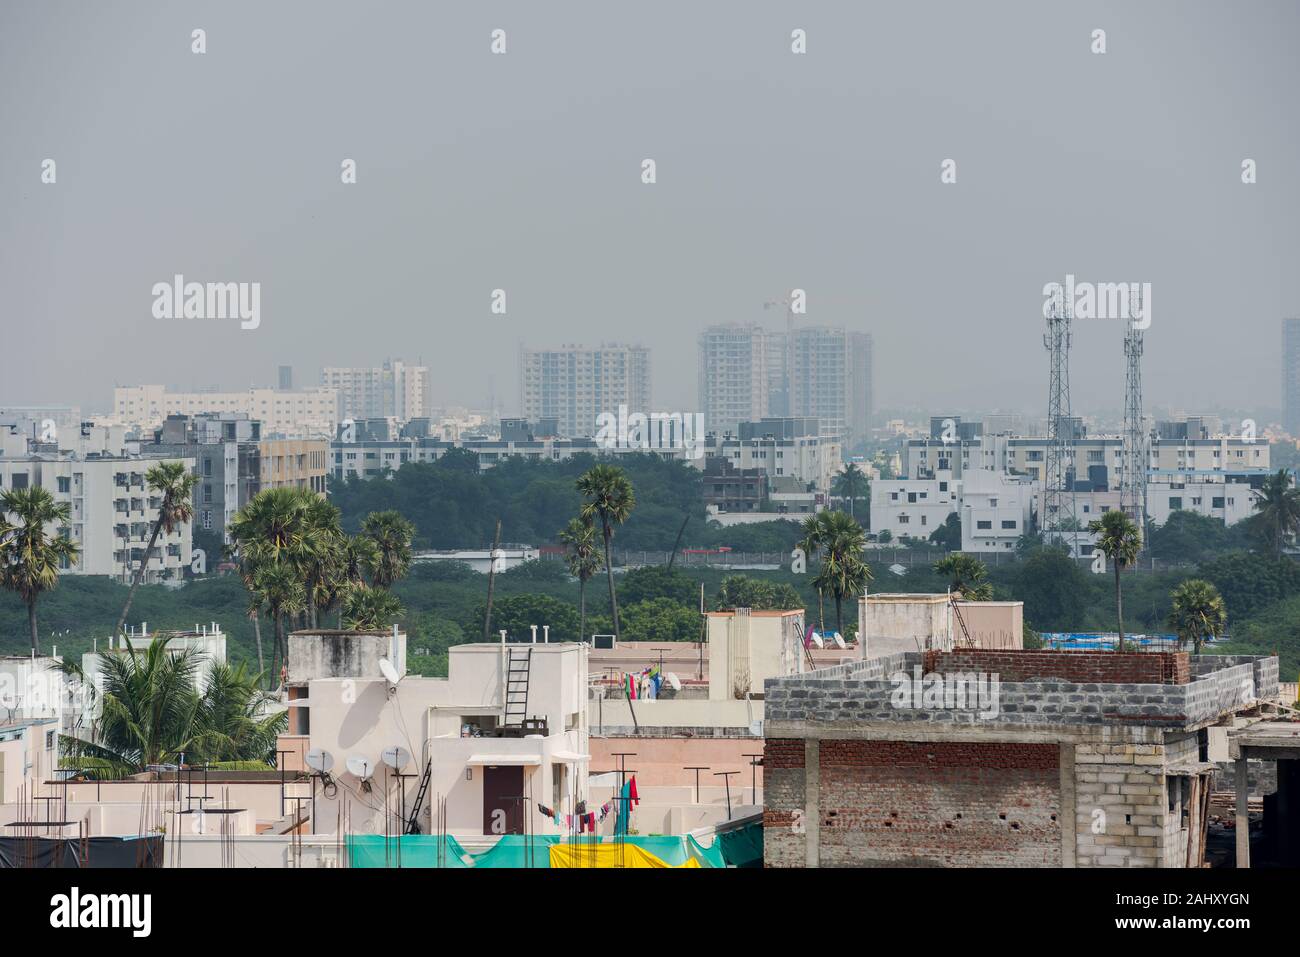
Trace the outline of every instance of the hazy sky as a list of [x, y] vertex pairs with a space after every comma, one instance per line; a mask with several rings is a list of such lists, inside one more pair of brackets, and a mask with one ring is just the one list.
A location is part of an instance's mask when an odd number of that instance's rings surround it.
[[[316, 383], [320, 365], [374, 365], [390, 354], [430, 364], [435, 402], [484, 403], [492, 388], [506, 412], [516, 407], [517, 345], [626, 340], [652, 347], [656, 406], [689, 410], [696, 401], [696, 334], [709, 322], [780, 319], [761, 305], [799, 286], [808, 292], [808, 322], [846, 324], [876, 337], [876, 406], [1045, 409], [1042, 286], [1071, 272], [1082, 280], [1154, 284], [1144, 372], [1148, 405], [1260, 408], [1278, 405], [1280, 317], [1300, 313], [1294, 286], [1300, 255], [1300, 4], [1295, 2], [985, 3], [607, 2], [237, 3], [2, 1], [0, 8], [0, 401], [108, 407], [113, 385], [161, 382], [180, 387], [271, 385], [277, 364], [293, 363], [299, 383]], [[151, 287], [179, 273], [194, 282], [261, 282], [261, 328], [245, 331], [231, 321], [154, 319]], [[1121, 406], [1124, 376], [1120, 322], [1077, 322], [1072, 367], [1075, 413]], [[506, 289], [508, 315], [489, 313], [490, 292]], [[792, 29], [807, 30], [807, 55], [790, 53]], [[940, 184], [940, 162], [957, 160], [957, 184]], [[1241, 184], [1242, 159], [1258, 162], [1258, 184]], [[339, 182], [344, 158], [357, 160], [357, 184]], [[642, 159], [656, 160], [658, 183], [641, 184]], [[507, 54], [489, 52], [494, 28], [506, 30]], [[206, 30], [207, 53], [191, 53], [193, 29]], [[40, 182], [45, 158], [57, 161], [57, 183]], [[1089, 51], [1095, 28], [1106, 30], [1106, 54]]]

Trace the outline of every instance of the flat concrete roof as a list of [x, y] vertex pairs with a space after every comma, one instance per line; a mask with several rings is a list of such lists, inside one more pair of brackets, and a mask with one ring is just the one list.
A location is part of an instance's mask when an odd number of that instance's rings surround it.
[[1227, 737], [1230, 757], [1234, 759], [1242, 757], [1244, 751], [1247, 757], [1266, 759], [1300, 759], [1300, 722], [1285, 720], [1266, 720], [1238, 729], [1229, 730]]

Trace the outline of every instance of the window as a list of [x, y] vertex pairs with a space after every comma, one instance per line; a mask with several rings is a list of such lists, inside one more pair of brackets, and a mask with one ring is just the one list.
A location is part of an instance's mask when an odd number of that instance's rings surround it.
[[28, 474], [24, 472], [14, 472], [11, 477], [11, 488], [15, 490], [24, 489], [28, 488]]
[[57, 477], [57, 491], [60, 493], [70, 493], [71, 481], [69, 477], [63, 476]]
[[921, 515], [921, 519], [920, 524], [923, 526], [927, 525], [928, 516], [924, 515]]
[[1218, 509], [1224, 508], [1225, 504], [1225, 500], [1224, 497], [1217, 496], [1212, 498], [1212, 507]]
[[992, 520], [979, 520], [977, 523], [977, 529], [984, 530], [992, 530]]
[[1017, 526], [1017, 522], [1014, 520], [1002, 520], [1001, 525], [1002, 529], [1007, 529], [1014, 530]]
[[55, 745], [55, 731], [47, 731], [45, 735], [45, 750], [52, 750]]
[[1171, 496], [1169, 499], [1169, 507], [1171, 510], [1182, 509], [1182, 498]]

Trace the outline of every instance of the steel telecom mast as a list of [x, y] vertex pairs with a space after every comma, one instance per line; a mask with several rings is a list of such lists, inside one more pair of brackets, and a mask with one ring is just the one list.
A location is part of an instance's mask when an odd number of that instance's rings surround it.
[[1121, 481], [1121, 509], [1135, 521], [1141, 531], [1145, 545], [1147, 511], [1146, 490], [1149, 465], [1148, 437], [1144, 425], [1141, 373], [1141, 359], [1144, 347], [1143, 329], [1137, 326], [1137, 318], [1143, 315], [1140, 285], [1135, 284], [1130, 294], [1130, 316], [1124, 339], [1124, 349], [1127, 370], [1124, 415], [1124, 436]]
[[1071, 552], [1075, 552], [1073, 532], [1078, 529], [1073, 486], [1072, 452], [1076, 437], [1071, 410], [1069, 382], [1069, 351], [1071, 339], [1071, 304], [1067, 303], [1063, 286], [1048, 303], [1046, 309], [1047, 330], [1042, 339], [1050, 357], [1048, 417], [1049, 438], [1043, 482], [1043, 529], [1048, 540], [1060, 541], [1066, 538], [1063, 532], [1070, 531]]

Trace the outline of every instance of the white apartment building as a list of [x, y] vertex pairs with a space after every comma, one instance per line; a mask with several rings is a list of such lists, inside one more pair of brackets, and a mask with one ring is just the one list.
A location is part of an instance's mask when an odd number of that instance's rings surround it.
[[338, 393], [334, 389], [322, 388], [287, 391], [275, 389], [255, 388], [240, 392], [170, 392], [161, 384], [115, 388], [113, 422], [128, 428], [150, 431], [159, 426], [168, 415], [224, 414], [242, 414], [261, 421], [263, 434], [307, 438], [333, 438], [340, 418]]
[[[49, 489], [56, 502], [70, 505], [71, 516], [68, 526], [52, 531], [69, 536], [81, 547], [78, 559], [62, 570], [68, 574], [105, 575], [127, 581], [145, 559], [145, 550], [162, 498], [146, 486], [145, 475], [151, 466], [162, 461], [181, 461], [192, 471], [196, 459], [177, 456], [152, 457], [101, 452], [52, 451], [17, 454], [7, 446], [0, 458], [0, 489], [16, 489], [39, 486]], [[144, 581], [151, 582], [180, 579], [191, 563], [192, 529], [188, 522], [168, 533], [162, 530], [147, 563]], [[101, 440], [109, 441], [114, 430], [102, 430]], [[81, 435], [81, 439], [89, 443], [94, 436]]]
[[1147, 488], [1147, 512], [1150, 520], [1159, 525], [1164, 524], [1175, 511], [1183, 510], [1223, 521], [1225, 525], [1232, 525], [1252, 515], [1258, 492], [1255, 487], [1267, 473], [1262, 471], [1256, 475], [1254, 484], [1248, 476], [1210, 470], [1190, 473], [1185, 470], [1153, 470]]
[[321, 370], [321, 386], [338, 392], [340, 419], [393, 418], [403, 422], [413, 418], [430, 416], [429, 371], [426, 366], [409, 364], [400, 359], [388, 359], [379, 367], [326, 367]]
[[960, 511], [959, 483], [948, 473], [938, 473], [934, 478], [877, 480], [871, 484], [870, 516], [872, 533], [878, 536], [881, 532], [889, 531], [892, 538], [927, 539], [937, 529], [943, 526], [950, 514]]
[[568, 344], [556, 349], [520, 348], [520, 408], [522, 417], [533, 422], [549, 417], [557, 420], [559, 435], [567, 437], [595, 436], [598, 430], [597, 420], [601, 414], [617, 414], [621, 404], [633, 413], [649, 414], [655, 411], [651, 403], [650, 356], [648, 348], [633, 345], [603, 344], [596, 348]]
[[762, 469], [773, 479], [788, 477], [805, 486], [812, 485], [815, 491], [828, 492], [835, 476], [841, 467], [841, 443], [836, 439], [830, 439], [815, 435], [801, 435], [787, 438], [766, 436], [743, 439], [710, 435], [705, 440], [706, 455], [725, 458], [737, 469]]
[[1036, 486], [1033, 481], [987, 470], [971, 470], [959, 482], [960, 515], [962, 532], [962, 551], [976, 553], [1014, 550], [1018, 539], [1031, 529]]

